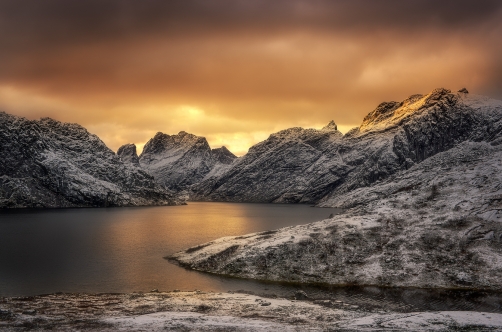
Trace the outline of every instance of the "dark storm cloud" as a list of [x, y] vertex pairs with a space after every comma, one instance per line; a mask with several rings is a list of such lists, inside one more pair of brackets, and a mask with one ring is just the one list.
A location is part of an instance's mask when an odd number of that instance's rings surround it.
[[410, 0], [406, 1], [238, 0], [195, 0], [169, 1], [93, 0], [84, 1], [52, 0], [0, 1], [0, 108], [30, 117], [49, 116], [94, 127], [99, 135], [114, 133], [108, 142], [115, 148], [124, 141], [145, 142], [152, 131], [191, 130], [198, 134], [213, 136], [218, 143], [234, 133], [255, 132], [263, 133], [246, 139], [251, 142], [264, 133], [294, 125], [319, 125], [333, 118], [341, 125], [357, 125], [366, 114], [381, 101], [404, 98], [413, 93], [425, 93], [436, 87], [459, 88], [465, 85], [475, 92], [502, 99], [502, 1], [450, 1]]
[[34, 45], [45, 47], [127, 38], [151, 34], [181, 37], [185, 34], [205, 35], [214, 33], [229, 34], [246, 32], [253, 33], [276, 33], [284, 31], [311, 29], [321, 31], [361, 30], [367, 32], [383, 29], [398, 30], [403, 32], [418, 31], [429, 28], [462, 30], [467, 33], [472, 29], [477, 29], [481, 26], [489, 26], [491, 20], [499, 18], [502, 2], [485, 0], [475, 1], [432, 1], [428, 0], [388, 1], [341, 1], [255, 0], [251, 1], [233, 0], [196, 0], [166, 1], [99, 0], [81, 1], [51, 0], [42, 1], [36, 0], [14, 1], [0, 1], [1, 45], [26, 49]]

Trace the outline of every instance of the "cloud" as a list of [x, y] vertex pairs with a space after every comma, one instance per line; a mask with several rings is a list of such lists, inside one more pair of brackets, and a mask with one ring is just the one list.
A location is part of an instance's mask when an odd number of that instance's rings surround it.
[[267, 133], [293, 126], [320, 127], [332, 119], [345, 128], [358, 125], [364, 116], [383, 100], [401, 100], [414, 93], [426, 93], [437, 87], [456, 89], [466, 86], [470, 91], [502, 98], [502, 45], [502, 3], [498, 1], [334, 1], [266, 0], [162, 1], [99, 0], [84, 1], [0, 1], [0, 106], [7, 111], [32, 118], [50, 116], [62, 121], [77, 122], [93, 130], [114, 150], [123, 143], [132, 142], [142, 145], [158, 131], [173, 133], [183, 130], [208, 137], [210, 143], [244, 151]]

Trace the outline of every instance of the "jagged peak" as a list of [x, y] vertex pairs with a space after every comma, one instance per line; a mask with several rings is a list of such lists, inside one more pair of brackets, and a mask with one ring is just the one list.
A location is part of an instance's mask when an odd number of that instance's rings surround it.
[[402, 120], [420, 111], [431, 107], [440, 102], [445, 102], [449, 104], [455, 103], [458, 99], [457, 95], [452, 94], [450, 90], [443, 88], [436, 88], [433, 91], [426, 95], [416, 94], [412, 95], [401, 102], [384, 102], [378, 105], [376, 109], [368, 114], [364, 119], [359, 129], [360, 133], [376, 130], [381, 130], [397, 124]]
[[441, 99], [445, 96], [451, 94], [451, 90], [443, 88], [437, 88], [432, 91], [432, 92], [425, 96], [426, 101], [428, 102], [433, 101], [437, 101]]
[[230, 164], [233, 160], [237, 158], [233, 153], [224, 146], [223, 146], [219, 148], [215, 148], [211, 150], [213, 155], [216, 159], [218, 161], [225, 164]]
[[134, 154], [136, 154], [136, 150], [137, 148], [135, 144], [133, 143], [129, 143], [122, 145], [117, 151], [118, 156], [126, 151], [134, 151]]
[[388, 102], [383, 102], [378, 105], [376, 109], [369, 113], [363, 120], [361, 127], [365, 127], [371, 124], [381, 122], [389, 118], [393, 115], [395, 110], [400, 106], [400, 103], [395, 101]]
[[331, 120], [326, 126], [321, 129], [324, 131], [334, 131], [332, 130], [336, 131], [337, 130], [337, 126], [335, 122], [333, 121], [335, 120]]
[[140, 158], [141, 159], [148, 155], [164, 154], [165, 152], [170, 153], [174, 151], [187, 151], [195, 146], [202, 146], [210, 151], [209, 145], [205, 137], [195, 135], [184, 131], [180, 131], [177, 135], [171, 135], [159, 132], [151, 139], [146, 143]]
[[225, 146], [221, 146], [220, 148], [215, 148], [211, 150], [213, 151], [221, 151], [227, 153], [233, 153]]
[[139, 166], [139, 158], [137, 154], [136, 144], [130, 143], [129, 144], [125, 144], [120, 147], [117, 151], [117, 154], [122, 161], [128, 163]]

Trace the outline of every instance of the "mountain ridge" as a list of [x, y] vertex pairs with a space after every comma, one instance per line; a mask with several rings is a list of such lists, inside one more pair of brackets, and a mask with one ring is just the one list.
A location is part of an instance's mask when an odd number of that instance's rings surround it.
[[452, 93], [449, 89], [438, 88], [425, 95], [414, 94], [400, 102], [384, 102], [366, 116], [359, 127], [352, 129], [344, 135], [338, 134], [334, 140], [324, 140], [322, 133], [330, 125], [337, 130], [334, 121], [322, 129], [289, 128], [270, 135], [268, 139], [251, 147], [248, 152], [224, 172], [195, 184], [191, 188], [191, 199], [195, 200], [284, 203], [300, 203], [319, 204], [336, 196], [360, 187], [364, 187], [420, 162], [465, 140], [489, 140], [491, 134], [485, 130], [501, 131], [496, 128], [501, 112], [490, 115], [486, 108], [494, 107], [499, 110], [501, 102], [481, 96], [473, 96], [465, 92]]
[[32, 120], [0, 112], [0, 153], [2, 157], [0, 161], [0, 208], [11, 208], [44, 207], [48, 208], [65, 207], [93, 207], [155, 205], [178, 205], [184, 203], [172, 192], [164, 189], [156, 184], [153, 177], [140, 169], [126, 164], [97, 137], [78, 124], [64, 123], [48, 118]]
[[415, 95], [401, 103], [382, 103], [364, 120], [362, 125], [336, 142], [340, 164], [334, 168], [348, 167], [344, 176], [331, 192], [318, 202], [318, 206], [344, 208], [343, 213], [318, 222], [263, 232], [222, 238], [175, 253], [170, 258], [186, 268], [235, 277], [272, 281], [345, 286], [350, 285], [485, 290], [502, 291], [502, 274], [500, 254], [502, 245], [502, 102], [462, 91], [456, 93], [443, 89], [437, 89], [425, 96]]

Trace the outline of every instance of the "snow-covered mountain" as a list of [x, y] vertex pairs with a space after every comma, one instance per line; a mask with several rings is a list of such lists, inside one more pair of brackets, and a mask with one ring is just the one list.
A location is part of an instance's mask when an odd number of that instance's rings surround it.
[[48, 118], [34, 121], [0, 112], [0, 208], [45, 207], [90, 207], [145, 205], [173, 205], [183, 203], [171, 192], [156, 184], [153, 177], [140, 169], [124, 162], [97, 137], [79, 125], [59, 122]]
[[170, 135], [159, 132], [151, 139], [147, 142], [139, 159], [140, 166], [155, 177], [156, 181], [160, 184], [174, 190], [183, 190], [200, 181], [209, 173], [213, 170], [222, 166], [231, 164], [237, 157], [234, 155], [225, 147], [211, 150], [206, 138], [198, 136], [182, 131], [176, 135]]
[[490, 141], [496, 139], [500, 132], [500, 113], [497, 102], [484, 97], [469, 95], [466, 91], [455, 93], [445, 89], [437, 89], [426, 95], [414, 95], [401, 102], [384, 102], [365, 117], [362, 124], [343, 135], [336, 130], [336, 125], [332, 122], [322, 130], [295, 128], [288, 129], [272, 135], [266, 140], [250, 148], [249, 153], [242, 157], [224, 172], [208, 178], [192, 187], [192, 199], [223, 201], [236, 201], [290, 203], [308, 203], [333, 202], [341, 195], [357, 188], [369, 186], [385, 179], [399, 171], [407, 169], [440, 152], [445, 151], [466, 140], [479, 141], [483, 140]]
[[321, 130], [297, 128], [292, 128], [273, 134], [266, 140], [251, 147], [248, 153], [237, 160], [223, 172], [210, 177], [192, 187], [192, 199], [227, 201], [295, 203], [300, 202], [307, 202], [319, 200], [331, 191], [330, 185], [337, 180], [337, 175], [330, 172], [326, 164], [338, 158], [336, 147], [343, 137], [342, 133], [337, 130], [336, 126], [333, 122]]
[[323, 198], [320, 205], [347, 208], [344, 213], [325, 220], [309, 224], [241, 236], [223, 238], [179, 252], [171, 257], [182, 265], [194, 269], [234, 276], [279, 281], [318, 283], [337, 285], [365, 285], [502, 290], [502, 223], [502, 101], [471, 95], [465, 92], [453, 93], [439, 88], [426, 96], [412, 96], [403, 102], [382, 104], [365, 118], [362, 125], [336, 142], [340, 162], [351, 167], [334, 190]]

